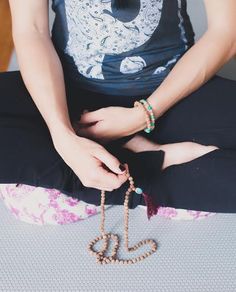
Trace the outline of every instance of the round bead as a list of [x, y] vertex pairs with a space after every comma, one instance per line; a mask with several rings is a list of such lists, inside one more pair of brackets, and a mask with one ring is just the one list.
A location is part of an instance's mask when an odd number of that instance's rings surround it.
[[[101, 201], [101, 220], [100, 229], [101, 235], [96, 237], [95, 239], [89, 242], [88, 246], [88, 250], [91, 255], [96, 255], [96, 262], [102, 265], [111, 263], [128, 264], [134, 263], [140, 261], [144, 259], [149, 255], [156, 251], [157, 247], [156, 243], [152, 240], [148, 239], [140, 241], [140, 242], [132, 247], [129, 247], [128, 240], [129, 242], [128, 233], [129, 209], [128, 205], [129, 199], [128, 197], [132, 190], [141, 195], [144, 191], [140, 188], [135, 186], [133, 177], [129, 175], [126, 177], [130, 180], [130, 185], [126, 193], [127, 196], [125, 196], [124, 205], [125, 212], [124, 217], [125, 226], [124, 227], [124, 232], [125, 246], [128, 251], [134, 251], [146, 243], [149, 243], [151, 246], [151, 251], [147, 252], [143, 255], [131, 260], [126, 259], [120, 260], [116, 258], [117, 254], [117, 251], [119, 247], [119, 237], [117, 234], [109, 233], [105, 233], [104, 227], [105, 221], [105, 212], [104, 208], [105, 198], [105, 191], [101, 191], [103, 199]], [[114, 240], [114, 246], [112, 250], [112, 254], [110, 257], [106, 257], [104, 254], [108, 247], [108, 243], [110, 238]], [[92, 247], [97, 242], [102, 239], [105, 240], [101, 251], [94, 251]]]
[[141, 188], [137, 187], [136, 186], [135, 192], [138, 194], [142, 194], [143, 192]]

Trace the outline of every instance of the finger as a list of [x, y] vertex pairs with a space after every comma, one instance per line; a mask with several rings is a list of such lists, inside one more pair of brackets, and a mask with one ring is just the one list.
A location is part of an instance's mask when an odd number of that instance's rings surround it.
[[125, 174], [118, 174], [118, 177], [120, 184], [121, 185], [127, 181], [128, 180], [128, 176]]
[[127, 182], [128, 176], [129, 175], [127, 175], [129, 171], [128, 169], [128, 165], [125, 163], [123, 164], [122, 164], [125, 168], [125, 172], [122, 174], [118, 174], [118, 177], [122, 185], [126, 180]]
[[106, 186], [107, 185], [93, 185], [90, 187], [95, 188], [99, 190], [102, 190], [110, 192], [113, 191], [114, 188]]
[[[115, 189], [119, 188], [128, 178], [126, 174], [120, 174], [116, 175], [109, 171], [110, 170], [103, 167], [105, 166], [99, 166], [99, 172], [98, 170], [99, 175], [100, 176], [96, 178], [96, 180], [91, 187], [93, 187], [99, 189], [99, 190], [112, 191]], [[100, 183], [97, 182], [100, 181]]]
[[89, 184], [89, 188], [95, 188], [99, 190], [112, 191], [114, 188], [111, 186], [107, 186], [109, 185], [99, 182], [101, 183], [97, 183], [93, 182], [92, 184]]
[[104, 168], [105, 167], [101, 166], [99, 171], [101, 175], [102, 181], [101, 185], [100, 183], [102, 189], [106, 188], [110, 190], [111, 191], [120, 187], [127, 179], [126, 175], [125, 174], [121, 174], [117, 175]]
[[120, 174], [124, 174], [126, 171], [125, 167], [122, 165], [118, 159], [106, 150], [104, 149], [103, 149], [99, 151], [96, 151], [96, 158], [97, 158], [105, 164], [109, 169], [115, 173]]
[[100, 114], [101, 113], [100, 109], [98, 110], [97, 110], [89, 112], [83, 113], [80, 118], [79, 123], [88, 123], [95, 122], [101, 120], [102, 120], [102, 118]]
[[77, 134], [81, 135], [81, 136], [90, 138], [91, 137], [96, 137], [97, 130], [96, 123], [95, 125], [81, 128], [77, 128]]

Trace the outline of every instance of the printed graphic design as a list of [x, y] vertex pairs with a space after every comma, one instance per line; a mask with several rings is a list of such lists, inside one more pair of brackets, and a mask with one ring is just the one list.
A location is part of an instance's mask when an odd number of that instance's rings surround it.
[[[117, 55], [134, 50], [147, 42], [158, 27], [161, 18], [163, 3], [164, 0], [137, 0], [139, 4], [139, 9], [134, 18], [128, 21], [121, 21], [117, 14], [119, 11], [114, 12], [112, 6], [112, 0], [65, 0], [65, 5], [68, 29], [69, 33], [68, 40], [65, 52], [72, 57], [79, 72], [86, 77], [90, 78], [105, 79], [102, 70], [103, 59], [107, 55]], [[121, 59], [120, 69], [120, 73], [125, 74], [135, 73], [142, 70], [146, 65], [145, 60], [140, 56], [132, 56]]]

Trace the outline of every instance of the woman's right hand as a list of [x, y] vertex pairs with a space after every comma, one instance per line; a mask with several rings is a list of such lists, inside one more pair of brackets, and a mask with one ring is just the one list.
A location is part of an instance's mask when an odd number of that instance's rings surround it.
[[53, 143], [57, 151], [66, 163], [74, 172], [77, 175], [84, 186], [89, 187], [96, 188], [100, 190], [111, 191], [120, 187], [127, 179], [126, 170], [122, 171], [119, 167], [120, 163], [121, 164], [119, 160], [106, 150], [103, 146], [96, 142], [83, 137], [78, 136], [74, 133], [68, 133], [61, 138], [56, 142]]

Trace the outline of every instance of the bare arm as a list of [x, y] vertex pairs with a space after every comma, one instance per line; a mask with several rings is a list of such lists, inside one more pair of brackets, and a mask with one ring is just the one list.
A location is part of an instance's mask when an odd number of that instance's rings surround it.
[[[55, 148], [60, 155], [80, 179], [84, 186], [111, 191], [115, 188], [120, 187], [127, 179], [126, 175], [119, 167], [120, 161], [106, 150], [103, 146], [88, 139], [77, 136], [70, 122], [66, 99], [64, 79], [61, 63], [52, 43], [50, 36], [48, 20], [48, 0], [10, 0], [10, 4], [13, 23], [13, 38], [16, 49], [19, 65], [22, 77], [27, 88], [35, 103], [47, 124], [50, 131]], [[103, 164], [107, 165], [107, 169], [103, 168]]]
[[160, 116], [174, 104], [184, 97], [191, 93], [198, 88], [208, 80], [228, 61], [236, 54], [236, 0], [205, 0], [205, 4], [208, 18], [208, 28], [204, 35], [187, 51], [177, 63], [162, 83], [148, 98], [148, 100], [154, 109], [154, 114], [157, 118]]
[[12, 32], [21, 74], [25, 84], [39, 110], [47, 124], [52, 136], [53, 140], [63, 136], [63, 133], [72, 132], [74, 131], [70, 123], [66, 99], [63, 73], [61, 64], [50, 37], [48, 14], [48, 0], [33, 1], [31, 0], [10, 0], [10, 4], [12, 17], [13, 27]]

